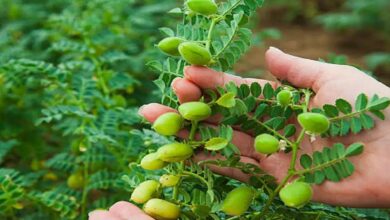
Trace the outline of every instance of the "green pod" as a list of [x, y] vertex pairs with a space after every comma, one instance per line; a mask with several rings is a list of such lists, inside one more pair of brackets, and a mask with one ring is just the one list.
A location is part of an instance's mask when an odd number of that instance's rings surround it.
[[280, 91], [277, 95], [277, 100], [280, 105], [285, 106], [289, 105], [290, 104], [292, 99], [292, 95], [291, 91], [287, 90], [284, 90]]
[[183, 127], [184, 119], [177, 113], [173, 112], [170, 112], [163, 114], [157, 118], [153, 124], [153, 128], [158, 134], [169, 136], [174, 135]]
[[307, 131], [316, 134], [321, 134], [325, 132], [329, 129], [330, 125], [330, 121], [329, 120], [325, 115], [319, 113], [315, 113], [309, 112], [307, 113], [303, 113], [299, 115], [298, 116], [298, 121], [301, 126]]
[[218, 9], [218, 7], [216, 3], [214, 1], [210, 0], [188, 0], [187, 3], [188, 8], [197, 13], [204, 15], [209, 15], [216, 14]]
[[298, 208], [302, 207], [311, 200], [313, 193], [311, 186], [308, 183], [304, 182], [294, 182], [284, 186], [279, 193], [279, 196], [286, 206]]
[[143, 208], [145, 212], [145, 213], [154, 218], [157, 220], [175, 220], [179, 218], [180, 214], [180, 209], [177, 205], [167, 201], [160, 199], [150, 199], [144, 206]]
[[201, 121], [206, 119], [211, 116], [212, 111], [210, 107], [206, 104], [202, 102], [186, 102], [188, 103], [181, 104], [178, 109], [179, 113], [187, 120], [194, 121]]
[[155, 196], [157, 192], [159, 187], [159, 183], [157, 181], [153, 180], [147, 180], [138, 185], [134, 190], [131, 196], [131, 200], [132, 200], [137, 203], [142, 204], [146, 202]]
[[146, 170], [156, 170], [161, 169], [167, 165], [167, 163], [159, 159], [159, 157], [157, 153], [151, 153], [145, 156], [144, 156], [140, 163], [141, 167]]
[[180, 54], [178, 50], [179, 45], [185, 41], [186, 40], [176, 37], [167, 37], [160, 41], [158, 45], [157, 45], [160, 50], [169, 55], [174, 56], [179, 56]]
[[190, 64], [195, 65], [203, 66], [209, 64], [211, 60], [211, 55], [209, 51], [203, 46], [198, 43], [192, 42], [184, 42], [179, 45], [179, 52], [183, 59]]
[[80, 173], [76, 173], [72, 174], [68, 177], [67, 182], [68, 187], [72, 189], [79, 189], [83, 188], [84, 184], [84, 178], [82, 174]]
[[279, 149], [279, 140], [275, 137], [269, 134], [260, 134], [262, 135], [258, 135], [255, 139], [255, 150], [260, 153], [265, 154], [271, 154], [277, 152]]
[[247, 211], [253, 200], [254, 196], [254, 192], [252, 188], [246, 186], [242, 186], [232, 190], [232, 191], [228, 193], [222, 205], [222, 211], [229, 215], [236, 216], [237, 216], [241, 215]]
[[185, 160], [191, 157], [193, 153], [193, 150], [191, 146], [186, 144], [175, 142], [177, 143], [173, 143], [165, 145], [159, 148], [157, 152], [160, 160], [167, 162], [180, 162]]
[[177, 185], [180, 180], [180, 176], [166, 174], [162, 176], [161, 176], [159, 180], [160, 184], [164, 187], [172, 187], [176, 185]]

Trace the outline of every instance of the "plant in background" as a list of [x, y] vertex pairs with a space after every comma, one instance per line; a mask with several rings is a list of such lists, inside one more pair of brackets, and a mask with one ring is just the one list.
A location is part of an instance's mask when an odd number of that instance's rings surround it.
[[[217, 4], [211, 0], [190, 0], [185, 3], [183, 8], [172, 9], [171, 13], [183, 14], [183, 22], [177, 26], [176, 31], [168, 28], [160, 29], [169, 36], [158, 45], [162, 51], [171, 56], [163, 63], [155, 61], [150, 64], [162, 74], [156, 83], [164, 95], [161, 102], [178, 110], [174, 113], [167, 113], [160, 116], [152, 126], [162, 137], [163, 143], [153, 142], [141, 160], [141, 168], [136, 164], [131, 164], [131, 173], [122, 177], [131, 188], [135, 187], [130, 199], [137, 204], [142, 205], [146, 213], [157, 219], [312, 219], [316, 218], [335, 219], [344, 219], [353, 218], [357, 211], [340, 211], [325, 205], [307, 205], [312, 197], [312, 185], [321, 184], [326, 181], [338, 182], [352, 175], [355, 169], [349, 158], [363, 153], [364, 143], [352, 143], [348, 146], [338, 143], [311, 154], [299, 154], [303, 139], [308, 136], [312, 140], [319, 136], [334, 137], [356, 133], [374, 128], [374, 116], [384, 120], [382, 111], [390, 105], [390, 99], [376, 96], [369, 97], [361, 93], [354, 104], [355, 110], [346, 100], [338, 99], [334, 105], [327, 105], [317, 109], [308, 109], [314, 91], [284, 85], [274, 88], [269, 84], [236, 85], [231, 83], [214, 91], [204, 90], [204, 96], [198, 101], [179, 104], [169, 85], [174, 77], [182, 76], [184, 65], [205, 65], [218, 70], [229, 71], [250, 45], [251, 31], [241, 26], [240, 22], [244, 16], [250, 16], [263, 2], [259, 0], [228, 0]], [[232, 143], [233, 127], [257, 136], [253, 148], [264, 156], [281, 151], [291, 155], [290, 167], [278, 185], [275, 180], [253, 164], [240, 162], [240, 150]], [[209, 169], [210, 165], [216, 167], [224, 167], [235, 168], [251, 176], [249, 183], [243, 183], [215, 174]], [[222, 118], [219, 127], [210, 127], [203, 123], [209, 117], [217, 114]], [[197, 162], [191, 157], [199, 151], [217, 158]], [[183, 127], [189, 131], [188, 136], [181, 138], [172, 137]], [[138, 135], [149, 136], [146, 129]], [[299, 123], [292, 123], [295, 119]]]
[[[316, 20], [326, 28], [330, 30], [337, 31], [375, 31], [375, 34], [380, 36], [385, 45], [389, 45], [390, 27], [388, 9], [390, 6], [390, 2], [385, 0], [374, 0], [370, 1], [358, 0], [348, 0], [343, 3], [342, 12], [333, 12], [324, 14], [317, 17]], [[390, 70], [390, 53], [387, 51], [377, 51], [379, 52], [372, 53], [366, 56], [365, 60], [366, 64], [370, 71], [373, 71], [382, 66], [386, 72]], [[360, 37], [361, 33], [366, 34], [366, 32], [362, 32], [355, 35]]]
[[0, 0], [1, 5], [0, 38], [0, 161], [0, 219], [86, 219], [87, 210], [107, 207], [116, 200], [125, 199], [126, 192], [119, 177], [129, 170], [128, 163], [136, 160], [144, 144], [142, 139], [129, 133], [140, 121], [135, 106], [151, 101], [155, 97], [153, 84], [149, 81], [156, 77], [143, 65], [150, 59], [158, 59], [161, 55], [153, 45], [159, 34], [157, 27], [168, 23], [169, 18], [161, 18], [161, 14], [175, 5], [175, 1], [134, 1], [130, 0], [104, 1], [99, 0], [83, 1], [50, 0], [46, 1], [18, 1]]

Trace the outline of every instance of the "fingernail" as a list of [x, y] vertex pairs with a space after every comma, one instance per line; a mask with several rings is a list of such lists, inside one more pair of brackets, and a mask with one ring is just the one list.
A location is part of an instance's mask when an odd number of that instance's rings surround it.
[[171, 84], [171, 87], [176, 94], [177, 87], [176, 89], [177, 84], [181, 79], [182, 78], [178, 77], [174, 79]]
[[275, 47], [271, 46], [270, 45], [269, 50], [273, 50], [274, 51], [283, 53], [283, 51]]
[[142, 112], [141, 114], [142, 110], [148, 105], [143, 105], [139, 108], [138, 112], [138, 116], [139, 115], [143, 117]]
[[101, 210], [95, 210], [88, 213], [89, 218], [90, 217], [95, 214], [99, 213]]

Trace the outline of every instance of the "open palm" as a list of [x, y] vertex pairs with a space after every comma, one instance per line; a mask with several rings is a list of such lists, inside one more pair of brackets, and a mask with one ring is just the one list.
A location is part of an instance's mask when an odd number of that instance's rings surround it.
[[[312, 143], [307, 139], [303, 140], [301, 153], [309, 153], [340, 142], [346, 145], [356, 142], [364, 142], [366, 151], [361, 155], [353, 158], [352, 161], [355, 165], [356, 170], [352, 176], [338, 183], [326, 182], [314, 188], [314, 200], [330, 204], [357, 207], [390, 207], [390, 176], [386, 172], [390, 164], [390, 144], [390, 125], [389, 121], [378, 121], [374, 129], [362, 133], [341, 138], [334, 138], [318, 139]], [[383, 97], [390, 97], [390, 88], [379, 82], [355, 68], [348, 66], [328, 64], [296, 57], [286, 54], [275, 48], [270, 48], [266, 54], [266, 59], [270, 72], [277, 78], [286, 80], [295, 86], [303, 88], [311, 88], [316, 93], [311, 102], [311, 107], [321, 107], [325, 104], [333, 104], [337, 98], [342, 98], [353, 103], [360, 93], [364, 93], [370, 97], [376, 94]], [[202, 89], [213, 89], [218, 86], [222, 86], [232, 81], [238, 84], [250, 84], [255, 81], [263, 85], [270, 81], [248, 78], [243, 78], [211, 70], [204, 67], [191, 66], [185, 69], [184, 78], [175, 79], [172, 86], [181, 102], [195, 101], [202, 97]], [[254, 138], [249, 134], [236, 130], [233, 136], [233, 142], [241, 151], [241, 161], [256, 164], [271, 175], [275, 176], [277, 180], [281, 180], [287, 172], [290, 161], [290, 155], [283, 153], [274, 154], [268, 157], [255, 152], [253, 146]], [[162, 114], [176, 110], [159, 104], [154, 103], [143, 106], [139, 112], [148, 120], [152, 122]], [[249, 176], [235, 169], [212, 167], [214, 171], [243, 181], [247, 180]], [[211, 125], [218, 125], [218, 117], [212, 117], [206, 121]], [[196, 160], [208, 159], [204, 154], [195, 155]], [[187, 131], [182, 131], [178, 135], [182, 137], [187, 136]], [[278, 82], [269, 82], [276, 87]], [[386, 116], [390, 116], [390, 112], [386, 111]]]

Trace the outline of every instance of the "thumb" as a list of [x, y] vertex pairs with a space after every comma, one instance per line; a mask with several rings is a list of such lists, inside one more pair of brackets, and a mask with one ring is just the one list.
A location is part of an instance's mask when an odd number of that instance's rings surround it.
[[[332, 78], [336, 77], [336, 73], [339, 72], [340, 74], [340, 67], [344, 68], [343, 66], [324, 63], [322, 62], [306, 59], [287, 54], [276, 48], [270, 47], [267, 51], [265, 55], [266, 62], [269, 70], [273, 75], [282, 80], [286, 80], [295, 86], [305, 88], [312, 88], [316, 93], [324, 83]], [[338, 68], [336, 71], [336, 67]]]

